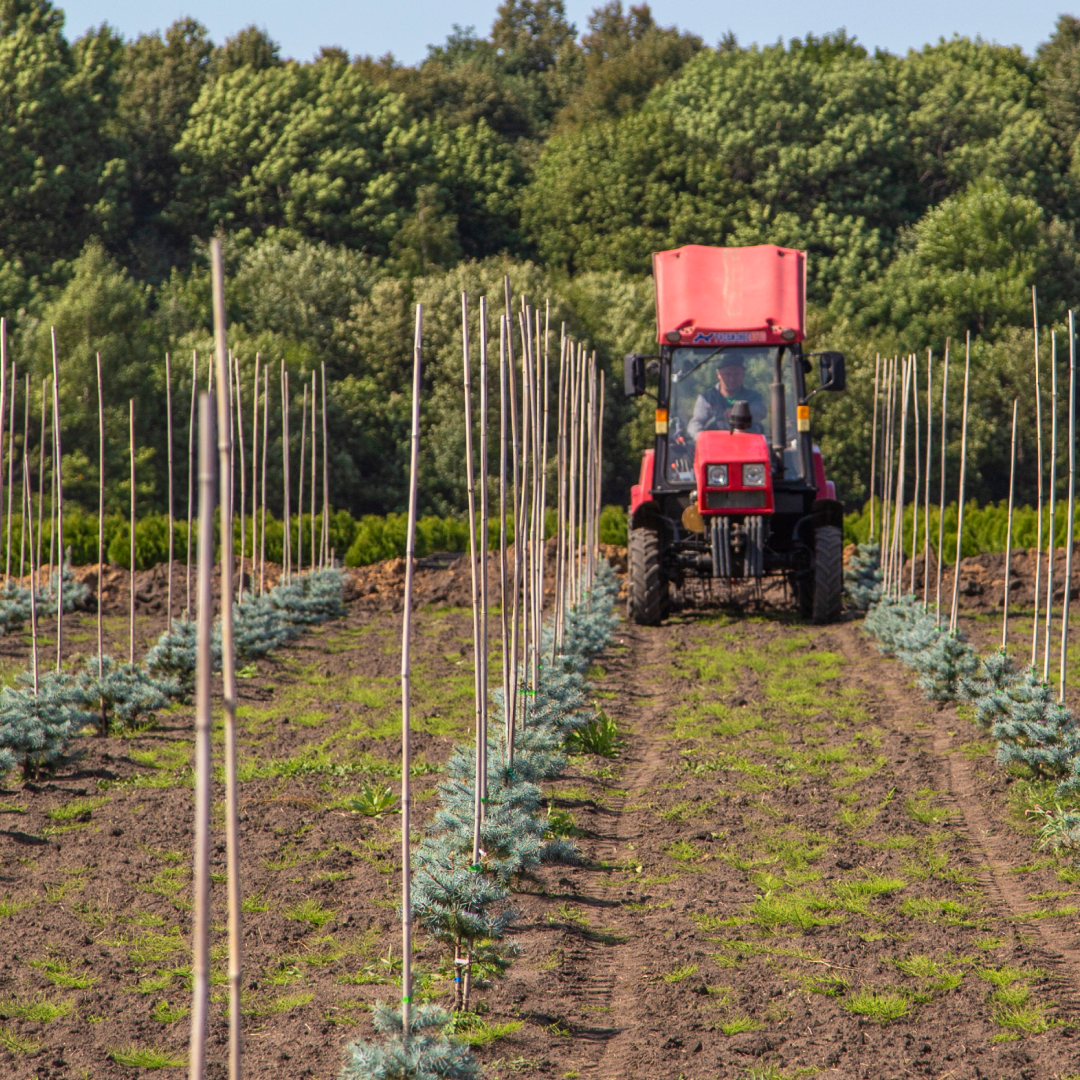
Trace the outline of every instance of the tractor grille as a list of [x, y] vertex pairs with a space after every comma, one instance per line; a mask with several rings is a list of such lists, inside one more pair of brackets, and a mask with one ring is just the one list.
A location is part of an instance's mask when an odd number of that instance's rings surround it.
[[705, 508], [711, 510], [726, 510], [764, 508], [766, 504], [766, 491], [705, 491]]

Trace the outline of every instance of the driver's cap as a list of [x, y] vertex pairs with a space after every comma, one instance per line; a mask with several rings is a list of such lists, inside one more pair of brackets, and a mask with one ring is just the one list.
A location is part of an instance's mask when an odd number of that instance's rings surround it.
[[716, 364], [717, 370], [727, 367], [737, 367], [741, 369], [745, 367], [744, 358], [737, 353], [727, 355], [722, 355]]

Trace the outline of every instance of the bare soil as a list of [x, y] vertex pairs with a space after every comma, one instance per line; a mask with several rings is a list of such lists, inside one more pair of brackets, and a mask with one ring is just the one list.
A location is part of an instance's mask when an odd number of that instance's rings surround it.
[[[477, 1050], [489, 1077], [705, 1078], [759, 1076], [1062, 1078], [1080, 1073], [1080, 947], [1074, 860], [1037, 851], [1023, 812], [1044, 790], [995, 766], [991, 746], [963, 714], [925, 704], [910, 672], [880, 656], [856, 620], [814, 629], [775, 608], [760, 614], [688, 611], [655, 629], [624, 625], [590, 675], [598, 705], [618, 721], [624, 742], [616, 758], [578, 757], [548, 794], [563, 826], [578, 833], [582, 865], [546, 867], [516, 887], [514, 935], [523, 953], [505, 979], [479, 991], [484, 1023]], [[397, 996], [398, 817], [355, 814], [349, 802], [364, 782], [396, 785], [400, 616], [393, 611], [397, 569], [367, 567], [346, 618], [317, 629], [240, 681], [245, 1047], [248, 1076], [335, 1077], [347, 1042], [370, 1035], [369, 1003]], [[111, 738], [85, 737], [56, 775], [0, 791], [0, 1072], [17, 1077], [112, 1078], [150, 1075], [124, 1055], [152, 1049], [177, 1063], [186, 1057], [190, 992], [191, 708], [179, 706], [146, 729]], [[422, 571], [413, 668], [420, 825], [434, 811], [438, 766], [471, 725], [471, 617], [457, 602], [470, 585], [461, 565]], [[220, 786], [215, 792], [212, 1077], [225, 1076], [224, 837]], [[162, 576], [136, 584], [138, 655], [163, 628]], [[435, 945], [420, 942], [420, 993], [449, 1001], [449, 966]], [[126, 587], [119, 583], [104, 620], [112, 652], [126, 651]], [[27, 636], [0, 637], [0, 672], [8, 679], [27, 662]], [[963, 617], [968, 635], [992, 648], [1001, 620], [977, 608]], [[67, 619], [69, 649], [94, 651], [94, 614]], [[1031, 620], [1020, 611], [1011, 634], [1018, 651], [1030, 646]], [[179, 1063], [156, 1075], [184, 1075]]]

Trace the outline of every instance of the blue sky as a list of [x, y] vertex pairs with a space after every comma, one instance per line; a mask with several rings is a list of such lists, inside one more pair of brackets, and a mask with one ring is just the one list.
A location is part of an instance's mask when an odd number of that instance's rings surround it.
[[[74, 0], [59, 4], [66, 12], [69, 37], [105, 20], [127, 36], [163, 28], [180, 16], [191, 15], [206, 25], [217, 42], [252, 22], [262, 27], [281, 44], [284, 55], [307, 60], [323, 45], [339, 45], [351, 52], [378, 55], [391, 52], [406, 64], [423, 59], [427, 45], [443, 41], [455, 23], [486, 32], [494, 18], [497, 0], [398, 0], [390, 4], [371, 0], [322, 0], [313, 4], [268, 0], [256, 4], [253, 0]], [[908, 0], [900, 5], [848, 0], [784, 0], [762, 3], [720, 4], [706, 0], [655, 0], [651, 5], [658, 22], [692, 30], [712, 45], [730, 28], [742, 43], [766, 43], [811, 32], [818, 34], [844, 27], [865, 45], [900, 52], [958, 33], [1021, 46], [1029, 53], [1050, 34], [1059, 12], [1067, 9], [1060, 0], [955, 0]], [[581, 30], [594, 3], [584, 0], [567, 0], [568, 14]]]

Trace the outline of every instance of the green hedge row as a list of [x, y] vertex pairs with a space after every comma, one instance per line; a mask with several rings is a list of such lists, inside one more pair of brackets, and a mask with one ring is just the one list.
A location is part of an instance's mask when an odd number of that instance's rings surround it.
[[[962, 557], [1005, 551], [1008, 532], [1008, 505], [1006, 501], [981, 507], [973, 500], [965, 505]], [[1021, 506], [1013, 510], [1013, 550], [1034, 548], [1038, 541], [1038, 515], [1035, 507]], [[862, 510], [846, 515], [844, 521], [845, 542], [864, 543], [869, 540], [869, 502]], [[955, 562], [958, 511], [957, 502], [946, 505], [944, 517], [944, 561], [949, 564]], [[1067, 501], [1061, 500], [1056, 503], [1054, 525], [1055, 547], [1065, 546], [1067, 531]], [[905, 554], [911, 555], [914, 508], [909, 506], [905, 509], [903, 538]], [[938, 532], [939, 511], [937, 506], [932, 506], [930, 512], [931, 530], [931, 547], [936, 553]], [[922, 553], [924, 541], [924, 516], [920, 505], [916, 548]], [[1049, 508], [1043, 507], [1044, 546], [1049, 525]], [[875, 532], [880, 536], [880, 500], [875, 505]], [[1080, 540], [1080, 507], [1078, 507], [1073, 536]]]
[[[330, 546], [347, 566], [363, 566], [405, 554], [406, 514], [366, 515], [357, 519], [345, 511], [337, 511], [330, 518]], [[469, 545], [468, 519], [447, 517], [425, 516], [417, 520], [416, 549], [420, 558], [439, 551], [466, 551]], [[71, 549], [73, 565], [85, 565], [97, 562], [98, 538], [98, 517], [73, 504], [64, 508], [64, 544]], [[168, 518], [162, 514], [149, 514], [136, 520], [135, 569], [145, 570], [168, 560]], [[128, 569], [130, 561], [130, 530], [128, 517], [118, 514], [106, 516], [104, 529], [106, 561]], [[603, 509], [600, 522], [600, 542], [626, 545], [626, 511], [609, 505]], [[280, 564], [283, 553], [284, 529], [282, 521], [267, 515], [266, 559]], [[22, 515], [13, 515], [11, 522], [12, 568], [17, 571], [21, 553]], [[174, 521], [174, 558], [183, 563], [187, 552], [187, 521]], [[313, 533], [311, 515], [304, 515], [299, 524], [302, 535], [305, 566], [310, 559]], [[42, 558], [47, 561], [51, 529], [48, 519], [42, 521]], [[498, 521], [489, 521], [489, 549], [497, 550], [499, 539]], [[0, 536], [0, 564], [6, 560], [8, 526], [5, 519]], [[549, 508], [546, 517], [546, 533], [550, 538], [558, 525], [555, 511]], [[292, 517], [292, 539], [294, 558], [298, 545], [298, 520]], [[240, 525], [237, 519], [234, 530], [234, 548], [239, 551]], [[251, 521], [248, 517], [246, 541], [247, 551], [251, 550]], [[321, 530], [321, 519], [317, 514], [314, 535], [317, 541]], [[508, 521], [508, 540], [513, 541], [513, 520]], [[197, 527], [192, 536], [193, 550], [197, 539]]]

